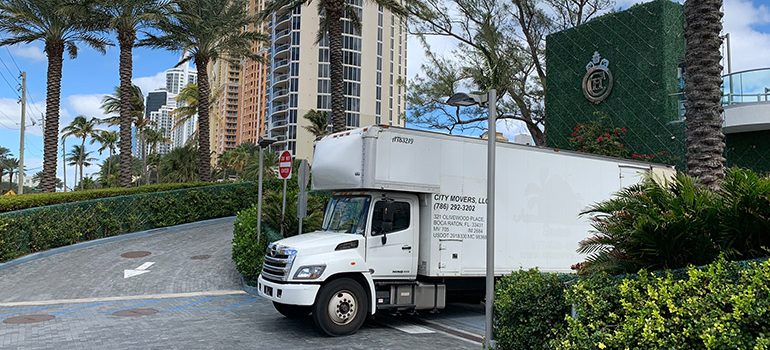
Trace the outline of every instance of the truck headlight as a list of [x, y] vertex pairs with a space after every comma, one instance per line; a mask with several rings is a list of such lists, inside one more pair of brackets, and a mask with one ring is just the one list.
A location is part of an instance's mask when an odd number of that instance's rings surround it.
[[309, 266], [303, 266], [298, 269], [294, 276], [295, 279], [301, 279], [310, 280], [319, 278], [323, 273], [326, 267], [325, 265], [311, 265]]

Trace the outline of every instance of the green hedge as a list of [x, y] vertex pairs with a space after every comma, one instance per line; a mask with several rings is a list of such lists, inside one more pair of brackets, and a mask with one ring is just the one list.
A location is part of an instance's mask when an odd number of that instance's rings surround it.
[[256, 202], [257, 192], [256, 185], [252, 183], [236, 183], [158, 192], [153, 192], [97, 199], [25, 209], [0, 214], [0, 262], [10, 260], [23, 255], [80, 242], [132, 232], [233, 215]]
[[577, 319], [568, 318], [568, 325], [555, 348], [560, 349], [766, 349], [770, 348], [770, 261], [748, 263], [746, 268], [741, 264], [720, 259], [702, 268], [688, 268], [684, 278], [676, 278], [671, 272], [661, 276], [644, 271], [633, 277], [612, 282], [605, 276], [604, 281], [588, 280], [579, 281], [567, 294], [567, 302], [576, 305]]
[[236, 267], [249, 285], [256, 285], [255, 282], [261, 270], [267, 243], [282, 239], [278, 230], [269, 224], [263, 221], [262, 226], [262, 234], [258, 243], [257, 238], [256, 230], [257, 222], [257, 207], [253, 206], [238, 212], [234, 226], [234, 230], [232, 254], [232, 258]]
[[602, 273], [581, 277], [542, 273], [535, 270], [519, 271], [503, 278], [497, 283], [496, 290], [494, 330], [499, 349], [556, 349], [560, 350], [595, 349], [770, 349], [770, 260], [731, 262], [721, 258], [707, 266], [654, 272], [642, 271], [634, 275], [612, 276]]
[[67, 192], [45, 193], [33, 193], [15, 196], [4, 196], [0, 197], [0, 213], [55, 204], [69, 203], [92, 199], [121, 196], [134, 194], [165, 191], [180, 189], [216, 185], [212, 183], [200, 182], [193, 182], [191, 183], [169, 183], [149, 185], [129, 188], [111, 188], [87, 190]]
[[511, 275], [503, 277], [496, 283], [494, 313], [494, 334], [498, 349], [549, 349], [549, 343], [565, 327], [564, 316], [570, 309], [564, 298], [565, 282], [568, 276], [552, 273], [542, 273], [535, 269], [515, 271]]

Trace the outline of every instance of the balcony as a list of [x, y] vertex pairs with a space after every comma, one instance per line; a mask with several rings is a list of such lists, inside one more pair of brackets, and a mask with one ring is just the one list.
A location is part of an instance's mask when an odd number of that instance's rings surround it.
[[272, 130], [284, 129], [285, 128], [288, 126], [288, 122], [284, 119], [280, 119], [272, 122], [271, 127], [272, 125]]
[[289, 76], [289, 74], [281, 74], [279, 75], [274, 75], [273, 78], [274, 78], [272, 84], [274, 90], [278, 87], [284, 85], [288, 82]]
[[287, 57], [289, 53], [290, 46], [289, 42], [285, 44], [279, 45], [274, 45], [273, 48], [273, 55], [274, 59], [277, 59]]
[[273, 91], [272, 96], [273, 100], [287, 97], [289, 93], [289, 90], [285, 88], [281, 89], [278, 89]]
[[273, 73], [282, 73], [288, 70], [289, 66], [289, 59], [283, 59], [281, 60], [275, 61], [273, 66], [272, 69]]
[[290, 27], [291, 21], [291, 13], [288, 13], [280, 17], [276, 18], [273, 28], [277, 31], [279, 31]]
[[274, 43], [277, 44], [281, 44], [290, 41], [291, 35], [291, 29], [287, 28], [282, 30], [276, 31], [274, 39]]
[[272, 113], [274, 114], [279, 112], [283, 112], [287, 110], [288, 110], [289, 106], [285, 103], [280, 103], [282, 104], [276, 104], [272, 106]]
[[723, 77], [723, 94], [722, 103], [724, 107], [724, 119], [723, 130], [725, 134], [766, 130], [770, 130], [770, 68], [761, 68], [729, 74]]

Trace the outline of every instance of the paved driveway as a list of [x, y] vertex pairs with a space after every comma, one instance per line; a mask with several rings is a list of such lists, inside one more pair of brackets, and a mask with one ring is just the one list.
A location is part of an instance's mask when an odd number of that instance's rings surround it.
[[158, 230], [84, 248], [78, 248], [0, 269], [0, 349], [7, 349], [358, 349], [421, 349], [425, 348], [478, 349], [479, 345], [405, 318], [380, 318], [366, 324], [356, 335], [340, 338], [330, 338], [318, 335], [309, 319], [297, 321], [288, 320], [279, 315], [268, 301], [242, 292], [240, 279], [231, 262], [232, 217]]

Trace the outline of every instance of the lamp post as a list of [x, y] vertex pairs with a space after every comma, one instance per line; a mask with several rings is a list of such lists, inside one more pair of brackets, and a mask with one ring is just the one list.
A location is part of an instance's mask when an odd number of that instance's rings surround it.
[[277, 141], [275, 138], [264, 138], [260, 137], [258, 142], [259, 152], [259, 163], [258, 186], [258, 206], [257, 229], [257, 242], [259, 245], [261, 234], [261, 221], [262, 207], [263, 185], [263, 155], [264, 149], [268, 147], [272, 144]]
[[482, 107], [487, 107], [489, 112], [487, 138], [488, 142], [487, 175], [487, 189], [486, 252], [486, 271], [485, 342], [484, 347], [487, 349], [492, 349], [496, 346], [493, 337], [493, 315], [494, 293], [494, 256], [495, 190], [495, 174], [496, 130], [496, 100], [497, 98], [495, 89], [491, 89], [487, 93], [480, 95], [475, 95], [463, 93], [457, 93], [451, 96], [446, 102], [449, 105], [458, 107], [478, 105]]

